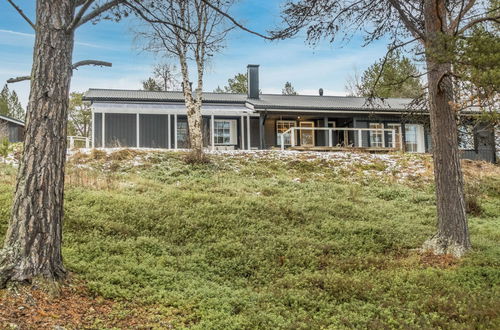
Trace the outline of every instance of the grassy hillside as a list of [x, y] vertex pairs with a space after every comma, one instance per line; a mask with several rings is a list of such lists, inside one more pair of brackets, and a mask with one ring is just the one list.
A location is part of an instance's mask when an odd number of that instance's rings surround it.
[[[91, 294], [116, 302], [112, 322], [107, 315], [92, 316], [87, 326], [104, 327], [116, 324], [139, 306], [145, 308], [142, 317], [152, 327], [191, 327], [197, 329], [291, 329], [363, 327], [378, 328], [499, 328], [500, 292], [500, 173], [498, 167], [482, 163], [466, 163], [467, 187], [471, 207], [470, 224], [474, 251], [462, 260], [420, 254], [414, 250], [433, 234], [435, 223], [434, 196], [429, 158], [408, 155], [372, 157], [368, 155], [342, 154], [328, 156], [264, 153], [235, 155], [212, 155], [210, 164], [186, 165], [181, 153], [142, 153], [126, 150], [107, 155], [101, 152], [74, 155], [68, 168], [64, 249], [65, 262], [75, 281], [82, 281]], [[14, 169], [0, 164], [0, 241], [6, 229], [14, 181]]]

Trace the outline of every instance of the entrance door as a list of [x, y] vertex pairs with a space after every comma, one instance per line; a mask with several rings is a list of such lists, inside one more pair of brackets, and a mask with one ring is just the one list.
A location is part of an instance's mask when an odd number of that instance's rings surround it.
[[310, 147], [314, 147], [315, 144], [314, 131], [313, 129], [306, 129], [309, 128], [314, 128], [314, 122], [310, 121], [303, 121], [299, 123], [300, 127], [300, 138], [301, 146]]

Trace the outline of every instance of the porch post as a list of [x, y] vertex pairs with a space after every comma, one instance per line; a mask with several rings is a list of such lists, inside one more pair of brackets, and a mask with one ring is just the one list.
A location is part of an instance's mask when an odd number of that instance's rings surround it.
[[140, 125], [139, 120], [140, 122], [140, 116], [138, 112], [136, 115], [136, 147], [139, 148], [140, 148]]
[[[325, 146], [331, 146], [331, 135], [330, 137], [331, 131], [327, 130], [325, 130], [325, 137], [324, 135], [325, 141]], [[328, 128], [328, 117], [324, 117], [324, 127], [327, 128]]]
[[245, 148], [245, 139], [244, 122], [244, 117], [243, 114], [240, 118], [240, 127], [241, 131], [240, 135], [241, 137], [241, 141], [240, 150], [244, 150]]
[[177, 132], [177, 114], [174, 114], [174, 149], [178, 149], [178, 145]]
[[94, 150], [95, 146], [95, 114], [93, 109], [92, 112], [92, 142], [91, 140], [92, 144], [92, 147]]
[[[384, 148], [386, 147], [385, 140], [385, 132], [386, 131], [382, 130], [382, 144]], [[382, 125], [383, 129], [385, 129], [385, 125], [383, 122]]]
[[215, 144], [214, 127], [214, 115], [211, 115], [211, 126], [210, 124], [211, 128], [211, 149], [214, 150], [215, 148]]
[[363, 145], [362, 140], [362, 131], [360, 128], [358, 131], [358, 147], [361, 148], [362, 148]]
[[251, 150], [251, 144], [250, 121], [250, 117], [251, 116], [247, 115], [247, 138], [248, 150]]
[[168, 145], [167, 149], [171, 149], [171, 114], [168, 114], [167, 121], [167, 135], [168, 133], [167, 140]]
[[403, 141], [402, 126], [401, 124], [398, 128], [399, 132], [400, 148], [401, 151], [404, 151]]
[[261, 112], [259, 119], [259, 123], [260, 141], [260, 148], [262, 151], [265, 147], [264, 127], [265, 122], [265, 118], [263, 114]]
[[105, 112], [102, 112], [102, 148], [105, 148]]

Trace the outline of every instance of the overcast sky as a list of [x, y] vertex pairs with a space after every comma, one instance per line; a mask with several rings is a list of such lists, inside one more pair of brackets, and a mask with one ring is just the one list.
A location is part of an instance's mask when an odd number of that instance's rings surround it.
[[[363, 48], [361, 37], [355, 37], [348, 43], [341, 44], [324, 42], [313, 48], [306, 43], [302, 36], [287, 41], [269, 42], [242, 31], [234, 31], [228, 38], [225, 49], [214, 57], [208, 67], [205, 78], [206, 91], [210, 91], [227, 83], [227, 79], [240, 72], [246, 72], [246, 64], [260, 64], [260, 80], [261, 88], [264, 93], [280, 93], [286, 81], [290, 81], [299, 94], [317, 94], [319, 88], [323, 88], [326, 95], [345, 95], [346, 80], [356, 69], [361, 72], [385, 54], [386, 42], [382, 40]], [[134, 45], [132, 29], [135, 23], [131, 20], [126, 20], [119, 23], [104, 21], [96, 25], [88, 24], [77, 31], [74, 58], [74, 62], [86, 59], [109, 61], [113, 63], [113, 68], [103, 68], [83, 67], [74, 73], [71, 91], [85, 91], [90, 88], [139, 89], [142, 81], [150, 75], [152, 65], [159, 60], [152, 55], [139, 52]], [[5, 82], [8, 78], [29, 74], [32, 60], [32, 50], [34, 39], [34, 32], [31, 28], [6, 1], [0, 1], [0, 81]], [[241, 0], [232, 11], [233, 15], [252, 29], [263, 32], [279, 24], [280, 4], [283, 0]], [[22, 104], [26, 107], [29, 91], [29, 81], [10, 85], [19, 94]], [[34, 18], [34, 1], [17, 0], [19, 4], [29, 16]]]

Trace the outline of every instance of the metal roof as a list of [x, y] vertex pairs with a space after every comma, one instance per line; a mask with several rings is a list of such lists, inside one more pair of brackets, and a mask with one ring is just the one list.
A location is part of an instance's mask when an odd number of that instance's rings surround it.
[[[314, 96], [298, 95], [294, 96], [270, 94], [263, 94], [259, 95], [259, 99], [249, 99], [246, 94], [214, 93], [206, 92], [203, 95], [203, 102], [208, 103], [237, 104], [248, 104], [257, 110], [287, 109], [314, 110], [350, 110], [373, 111], [406, 111], [412, 100], [408, 99], [393, 98], [384, 100], [376, 99], [369, 101], [365, 98], [361, 97], [329, 96]], [[84, 96], [84, 100], [93, 101], [148, 102], [174, 102], [172, 103], [184, 102], [184, 98], [183, 93], [178, 91], [158, 92], [135, 90], [95, 89], [89, 89]]]
[[403, 111], [409, 106], [412, 101], [411, 99], [375, 99], [371, 100], [361, 97], [333, 96], [323, 96], [301, 95], [291, 96], [267, 94], [262, 94], [259, 99], [252, 99], [247, 101], [257, 109], [293, 109], [316, 110], [346, 110], [385, 111], [391, 110], [394, 111]]
[[25, 123], [23, 121], [15, 119], [15, 118], [5, 116], [1, 115], [0, 114], [0, 119], [17, 124], [21, 126], [25, 126]]
[[[83, 99], [90, 101], [126, 101], [141, 102], [139, 101], [148, 102], [184, 102], [184, 94], [180, 91], [169, 91], [165, 92], [163, 91], [157, 92], [153, 91], [133, 90], [103, 89], [89, 89], [85, 94]], [[203, 101], [211, 103], [232, 103], [230, 104], [239, 103], [244, 104], [247, 98], [246, 94], [211, 93], [205, 92], [203, 95]]]

